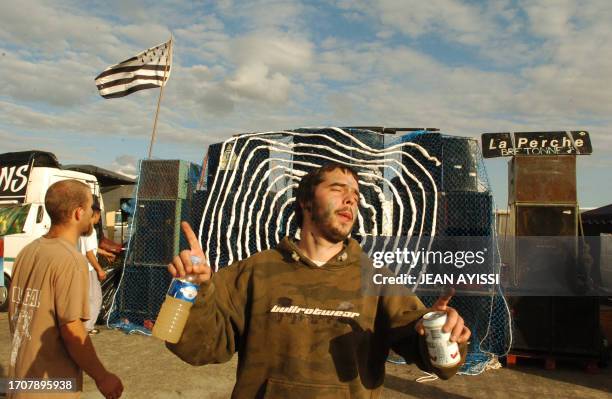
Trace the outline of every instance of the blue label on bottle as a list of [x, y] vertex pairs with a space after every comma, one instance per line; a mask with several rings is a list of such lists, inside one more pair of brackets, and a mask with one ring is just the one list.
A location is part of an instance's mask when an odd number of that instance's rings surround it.
[[197, 284], [184, 280], [178, 279], [173, 279], [169, 288], [167, 295], [179, 299], [189, 302], [194, 303], [197, 296], [198, 291], [199, 287]]

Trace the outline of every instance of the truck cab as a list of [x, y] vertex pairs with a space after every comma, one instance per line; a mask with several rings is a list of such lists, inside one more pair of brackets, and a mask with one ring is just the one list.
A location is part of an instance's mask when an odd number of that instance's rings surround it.
[[48, 187], [59, 180], [73, 179], [81, 181], [89, 186], [93, 194], [100, 198], [102, 208], [104, 208], [97, 178], [93, 175], [75, 171], [62, 169], [54, 155], [48, 152], [36, 151], [19, 152], [0, 154], [0, 311], [6, 311], [8, 304], [8, 295], [14, 262], [17, 255], [25, 246], [48, 231], [50, 227], [50, 219], [45, 209], [44, 200]]

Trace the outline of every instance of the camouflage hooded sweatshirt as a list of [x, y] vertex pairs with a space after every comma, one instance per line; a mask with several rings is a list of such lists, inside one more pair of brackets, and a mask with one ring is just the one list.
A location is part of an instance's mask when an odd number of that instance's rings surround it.
[[[366, 296], [361, 289], [362, 271], [372, 270], [371, 262], [355, 240], [348, 239], [342, 251], [320, 268], [307, 258], [290, 238], [284, 238], [275, 249], [264, 251], [222, 269], [203, 285], [192, 309], [180, 341], [176, 344], [166, 344], [170, 350], [187, 363], [194, 365], [227, 362], [236, 351], [239, 357], [233, 398], [377, 398], [381, 394], [385, 372], [385, 362], [390, 349], [427, 371], [432, 371], [445, 379], [454, 375], [458, 367], [440, 370], [431, 367], [423, 338], [417, 335], [414, 327], [417, 320], [428, 311], [416, 296]], [[466, 346], [462, 344], [461, 356], [464, 360]]]

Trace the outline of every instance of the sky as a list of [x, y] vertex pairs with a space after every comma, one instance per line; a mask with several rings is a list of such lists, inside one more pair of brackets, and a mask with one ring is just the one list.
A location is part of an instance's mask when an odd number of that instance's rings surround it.
[[[310, 126], [436, 127], [446, 134], [479, 137], [483, 132], [589, 130], [594, 154], [578, 157], [578, 191], [580, 207], [590, 208], [612, 203], [612, 23], [612, 3], [606, 0], [578, 1], [563, 0], [431, 1], [396, 0], [348, 1], [163, 1], [1, 0], [0, 11], [0, 152], [37, 149], [55, 153], [62, 164], [91, 164], [134, 176], [137, 162], [147, 156], [159, 90], [143, 90], [123, 98], [106, 100], [98, 94], [93, 78], [106, 68], [174, 36], [173, 70], [162, 99], [153, 157], [163, 159], [182, 159], [201, 163], [209, 144], [225, 140], [236, 133], [279, 130]], [[507, 158], [485, 160], [497, 208], [507, 208]]]

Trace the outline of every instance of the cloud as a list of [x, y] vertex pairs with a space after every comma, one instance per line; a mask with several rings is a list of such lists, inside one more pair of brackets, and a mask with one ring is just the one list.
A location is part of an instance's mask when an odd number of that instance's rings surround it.
[[175, 43], [175, 57], [180, 60], [187, 59], [191, 59], [194, 63], [216, 65], [223, 64], [228, 56], [231, 38], [231, 36], [223, 31], [223, 23], [216, 18], [211, 16], [207, 16], [202, 19], [209, 20], [209, 22], [204, 21], [189, 25], [181, 26], [173, 31], [176, 36]]
[[117, 37], [112, 24], [105, 20], [58, 4], [51, 6], [42, 1], [25, 1], [5, 0], [0, 3], [0, 40], [13, 46], [21, 46], [29, 51], [34, 59], [47, 58], [58, 58], [68, 51], [75, 52], [81, 52], [88, 51], [103, 57], [115, 58], [120, 56], [128, 46]]
[[125, 155], [125, 154], [116, 157], [111, 165], [111, 169], [116, 172], [127, 176], [133, 178], [137, 177], [138, 171], [138, 159], [131, 155]]
[[280, 32], [272, 32], [268, 33], [257, 33], [236, 38], [232, 44], [231, 57], [237, 65], [264, 63], [273, 71], [277, 71], [287, 73], [308, 69], [312, 61], [312, 44], [308, 41], [302, 38], [284, 35]]
[[280, 31], [300, 31], [304, 29], [305, 25], [302, 18], [308, 7], [301, 2], [297, 1], [269, 0], [256, 0], [247, 2], [228, 2], [217, 4], [217, 8], [225, 17], [239, 21], [245, 31], [263, 31], [267, 30]]
[[3, 71], [0, 75], [0, 96], [7, 96], [20, 101], [35, 102], [62, 107], [68, 107], [82, 103], [96, 91], [93, 82], [93, 71], [90, 67], [71, 57], [55, 61], [46, 60], [30, 61], [21, 58], [14, 52], [7, 49], [0, 49], [0, 53], [4, 54], [0, 59], [0, 65]]
[[232, 44], [230, 56], [236, 66], [235, 74], [226, 80], [226, 86], [239, 96], [255, 100], [277, 104], [287, 101], [292, 89], [291, 74], [305, 71], [310, 67], [312, 60], [312, 46], [308, 41], [298, 38], [286, 36], [279, 34], [264, 34], [258, 33], [235, 39]]
[[269, 67], [262, 63], [251, 63], [238, 69], [234, 77], [227, 81], [227, 86], [235, 91], [239, 95], [257, 100], [262, 100], [274, 103], [281, 103], [287, 100], [291, 86], [289, 79], [280, 72], [270, 73]]
[[360, 23], [374, 26], [378, 39], [385, 40], [399, 35], [417, 42], [427, 39], [436, 46], [439, 42], [450, 46], [450, 52], [464, 51], [464, 58], [482, 59], [502, 65], [523, 65], [532, 58], [533, 46], [523, 40], [522, 34], [525, 23], [521, 18], [520, 12], [510, 0], [500, 0], [492, 2], [473, 2], [453, 0], [441, 0], [433, 2], [427, 2], [416, 0], [404, 0], [348, 1], [338, 1], [338, 6], [346, 12], [345, 17], [351, 21], [355, 19], [355, 13], [365, 20]]
[[482, 43], [491, 30], [490, 22], [485, 19], [483, 9], [477, 6], [454, 0], [441, 0], [434, 2], [425, 2], [417, 0], [379, 0], [374, 2], [366, 1], [343, 1], [339, 2], [340, 7], [347, 10], [353, 10], [376, 19], [383, 26], [388, 27], [382, 30], [384, 37], [389, 35], [388, 28], [394, 29], [411, 37], [418, 37], [430, 33], [440, 34], [453, 41], [465, 44], [473, 44]]
[[198, 102], [205, 106], [205, 110], [217, 116], [226, 116], [231, 114], [234, 110], [235, 106], [235, 102], [232, 100], [231, 95], [223, 85], [212, 85], [205, 89]]

